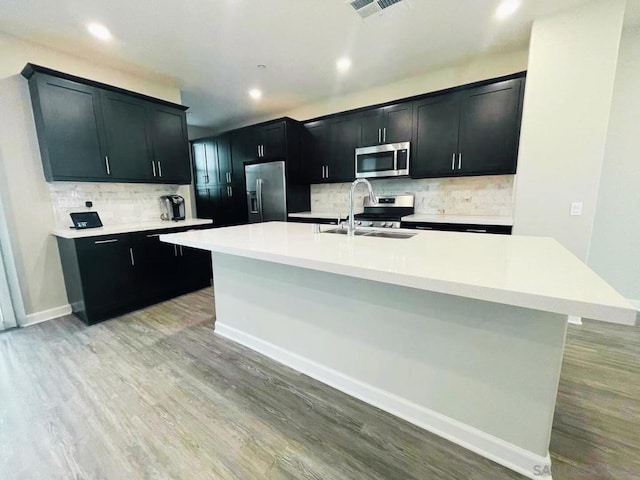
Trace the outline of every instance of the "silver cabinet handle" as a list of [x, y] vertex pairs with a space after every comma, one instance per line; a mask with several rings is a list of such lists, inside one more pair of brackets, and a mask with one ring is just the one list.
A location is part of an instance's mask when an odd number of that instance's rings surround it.
[[158, 237], [162, 234], [158, 233], [156, 234], [152, 234], [146, 235], [147, 238], [151, 238]]
[[455, 159], [456, 155], [455, 152], [452, 156], [452, 162], [451, 169], [454, 170], [455, 170]]
[[159, 177], [162, 177], [163, 176], [162, 173], [161, 163], [162, 162], [158, 161], [157, 160], [158, 168]]
[[132, 267], [133, 266], [135, 266], [135, 261], [134, 256], [133, 249], [131, 246], [129, 249], [130, 253], [130, 258]]
[[459, 153], [458, 164], [458, 169], [461, 169], [462, 163], [462, 153]]
[[261, 154], [260, 145], [257, 145], [258, 158], [259, 156], [260, 158]]
[[382, 133], [381, 134], [381, 130], [379, 127], [378, 131], [379, 135], [378, 136], [378, 142], [381, 143], [382, 143], [381, 137]]
[[174, 244], [174, 256], [177, 257], [178, 255], [177, 250], [177, 246], [178, 245]]
[[485, 229], [466, 229], [466, 232], [481, 233], [487, 233], [487, 230]]
[[325, 166], [322, 166], [322, 179], [323, 179], [327, 178], [325, 176]]
[[414, 228], [421, 230], [433, 230], [433, 227], [423, 226], [417, 226]]
[[180, 252], [180, 256], [184, 256], [183, 250], [183, 246], [181, 245], [179, 246]]
[[228, 197], [232, 197], [233, 193], [232, 195], [232, 187], [228, 186], [227, 189]]
[[326, 166], [326, 179], [329, 179], [329, 166]]
[[386, 144], [386, 126], [383, 130], [383, 140]]
[[108, 156], [105, 156], [106, 171], [108, 175], [111, 175], [110, 169], [110, 165]]
[[118, 239], [108, 239], [110, 240], [106, 240], [94, 241], [94, 244], [105, 244], [118, 242]]
[[158, 176], [156, 174], [156, 168], [155, 163], [156, 162], [152, 161], [152, 165], [153, 175], [154, 177]]
[[231, 181], [231, 172], [227, 172], [227, 182], [230, 183], [231, 183], [232, 179]]

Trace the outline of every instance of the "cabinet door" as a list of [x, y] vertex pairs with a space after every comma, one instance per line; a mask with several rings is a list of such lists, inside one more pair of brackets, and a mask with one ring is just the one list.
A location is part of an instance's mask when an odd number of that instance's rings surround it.
[[107, 150], [111, 176], [114, 180], [145, 181], [154, 179], [158, 173], [151, 154], [152, 145], [148, 135], [147, 124], [147, 108], [146, 103], [134, 98], [112, 92], [102, 91], [102, 106], [105, 123], [105, 130], [107, 142]]
[[200, 187], [195, 189], [195, 197], [196, 215], [198, 218], [209, 219], [213, 219], [213, 208], [211, 194], [211, 189], [214, 187]]
[[361, 133], [361, 127], [360, 118], [356, 115], [349, 115], [333, 120], [330, 125], [330, 138], [329, 155], [327, 160], [328, 176], [330, 182], [352, 182], [355, 178], [355, 152]]
[[157, 181], [163, 183], [186, 184], [191, 183], [191, 173], [187, 135], [185, 115], [184, 111], [173, 108], [150, 104], [148, 111], [148, 118], [153, 146], [153, 155], [158, 171]]
[[286, 136], [285, 125], [283, 122], [259, 128], [258, 137], [260, 145], [262, 145], [262, 158], [273, 160], [281, 160], [286, 158]]
[[313, 184], [323, 183], [327, 181], [325, 177], [325, 168], [329, 160], [329, 146], [330, 142], [328, 121], [324, 121], [313, 122], [305, 125], [308, 135], [305, 144], [305, 154], [306, 164], [304, 168], [308, 183]]
[[361, 125], [361, 135], [357, 146], [364, 147], [376, 145], [384, 143], [382, 135], [384, 118], [383, 115], [383, 109], [380, 108], [360, 113]]
[[412, 138], [413, 128], [413, 105], [408, 103], [392, 106], [384, 107], [384, 121], [382, 135], [383, 143], [391, 143], [410, 142]]
[[160, 233], [155, 232], [137, 234], [132, 246], [133, 253], [138, 282], [136, 295], [140, 304], [169, 297], [175, 289], [176, 278], [181, 281], [181, 277], [177, 276], [178, 264], [178, 249], [176, 245], [166, 243], [159, 240]]
[[106, 145], [99, 90], [82, 84], [45, 75], [38, 75], [29, 80], [36, 124], [45, 176], [48, 181], [59, 180], [83, 180], [104, 181], [109, 179], [109, 170], [106, 158]]
[[135, 264], [135, 253], [132, 257], [132, 247], [123, 235], [111, 238], [101, 237], [77, 240], [78, 259], [80, 267], [80, 272], [88, 316], [93, 317], [103, 318], [110, 313], [123, 309], [135, 302], [134, 293], [137, 286]]
[[415, 127], [413, 151], [413, 157], [410, 161], [410, 173], [413, 178], [430, 177], [439, 177], [456, 175], [458, 144], [459, 116], [459, 109], [457, 100], [454, 95], [444, 95], [419, 102], [415, 105]]
[[193, 175], [195, 187], [209, 185], [208, 174], [207, 160], [206, 147], [205, 149], [206, 144], [204, 141], [192, 142], [192, 153]]
[[523, 83], [521, 79], [516, 79], [465, 91], [461, 98], [459, 152], [459, 168], [463, 174], [500, 174], [515, 173], [516, 169], [521, 116], [520, 102]]
[[179, 278], [185, 279], [184, 284], [182, 288], [184, 292], [188, 292], [192, 291], [196, 288], [203, 288], [211, 285], [212, 281], [212, 259], [209, 251], [185, 247], [179, 247], [179, 268], [178, 272]]
[[234, 182], [234, 175], [232, 163], [230, 138], [227, 134], [216, 138], [216, 143], [218, 182], [220, 184], [229, 184]]
[[232, 184], [219, 190], [220, 200], [225, 211], [224, 218], [226, 225], [240, 225], [248, 222], [246, 189], [244, 185], [236, 184]]

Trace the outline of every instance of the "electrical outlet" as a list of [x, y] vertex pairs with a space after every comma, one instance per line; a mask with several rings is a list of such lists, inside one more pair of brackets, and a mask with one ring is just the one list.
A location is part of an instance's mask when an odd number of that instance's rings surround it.
[[580, 216], [582, 215], [583, 207], [583, 203], [581, 202], [573, 202], [571, 205], [570, 215], [573, 216]]

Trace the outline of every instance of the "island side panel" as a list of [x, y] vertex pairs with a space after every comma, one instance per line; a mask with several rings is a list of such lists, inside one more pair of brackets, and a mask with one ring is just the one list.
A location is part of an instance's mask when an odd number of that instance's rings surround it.
[[216, 305], [216, 332], [248, 346], [309, 375], [445, 437], [533, 478], [534, 466], [548, 463], [548, 449], [567, 326], [566, 316], [430, 292], [213, 252]]

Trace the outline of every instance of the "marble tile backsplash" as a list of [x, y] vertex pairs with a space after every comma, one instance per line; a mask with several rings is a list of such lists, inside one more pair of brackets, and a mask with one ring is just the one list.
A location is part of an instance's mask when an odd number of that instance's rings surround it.
[[[93, 201], [93, 210], [98, 212], [104, 225], [116, 225], [146, 222], [159, 221], [162, 210], [159, 196], [171, 194], [178, 194], [183, 196], [188, 202], [189, 186], [117, 183], [56, 182], [48, 184], [57, 228], [63, 228], [71, 225], [69, 213], [89, 211], [85, 206], [85, 201]], [[189, 208], [186, 215], [189, 216]]]
[[[388, 179], [372, 180], [374, 192], [379, 195], [396, 195], [410, 193], [415, 194], [415, 214], [481, 215], [512, 216], [515, 175], [500, 175], [496, 176], [463, 177], [431, 179]], [[339, 213], [348, 211], [349, 182], [338, 184], [320, 184], [311, 186], [311, 212], [335, 212]], [[362, 211], [363, 200], [366, 189], [359, 185], [356, 200], [357, 211]]]

